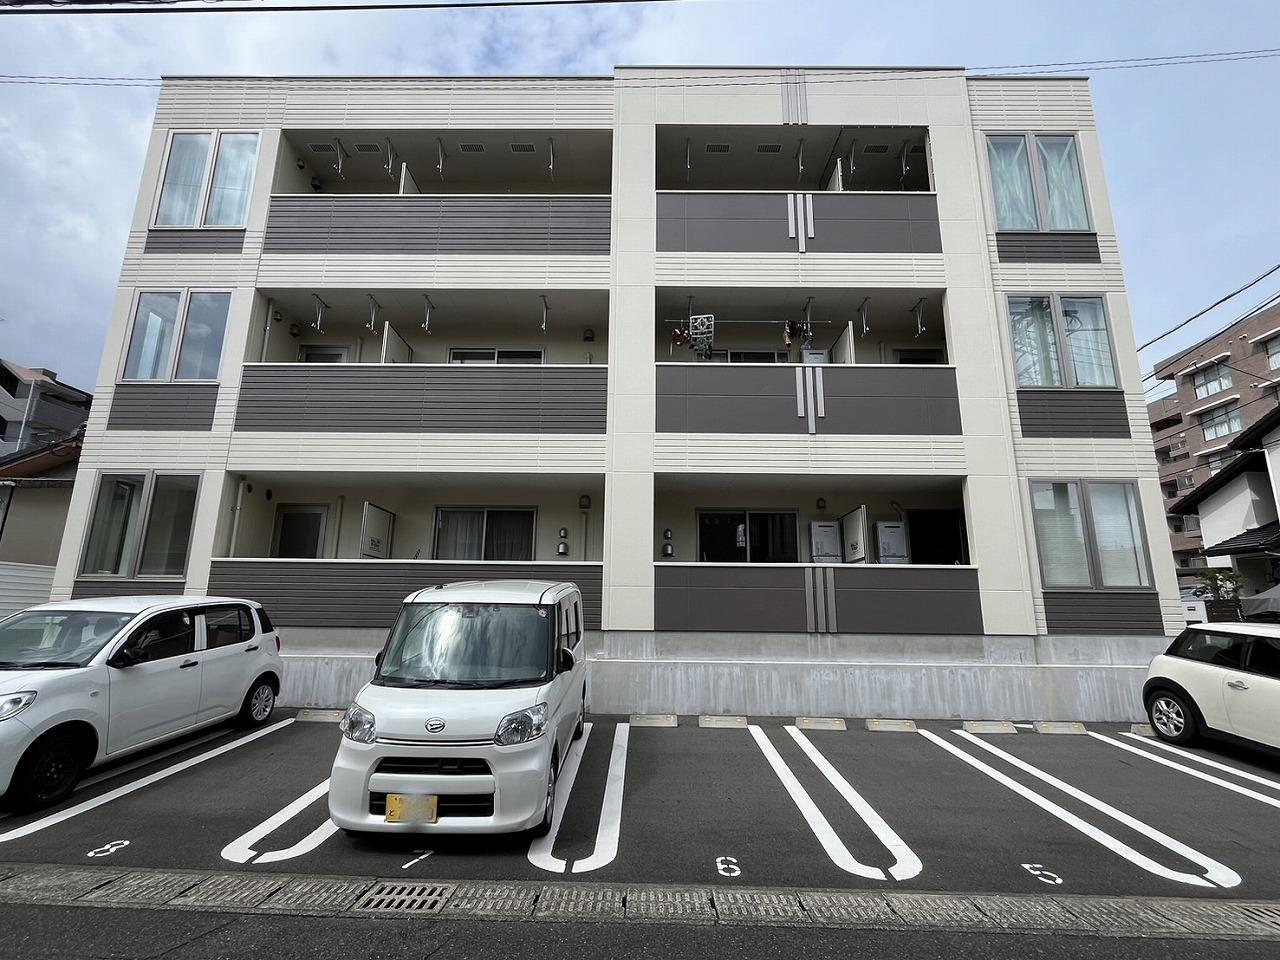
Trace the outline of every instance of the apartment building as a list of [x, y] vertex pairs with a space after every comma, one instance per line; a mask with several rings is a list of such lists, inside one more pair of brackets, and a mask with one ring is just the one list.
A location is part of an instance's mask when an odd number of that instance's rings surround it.
[[[1173, 391], [1147, 405], [1168, 517], [1170, 540], [1181, 584], [1195, 584], [1194, 571], [1210, 564], [1204, 549], [1244, 531], [1245, 517], [1224, 512], [1214, 519], [1233, 518], [1216, 524], [1209, 540], [1205, 539], [1197, 506], [1244, 469], [1244, 464], [1233, 463], [1242, 455], [1241, 439], [1256, 440], [1254, 428], [1272, 415], [1280, 405], [1276, 389], [1280, 368], [1280, 306], [1272, 306], [1249, 314], [1221, 330], [1153, 365], [1154, 378], [1171, 384]], [[1205, 485], [1229, 466], [1234, 470], [1206, 489]], [[1229, 565], [1227, 559], [1215, 565]]]
[[1144, 664], [1183, 623], [1088, 83], [1084, 78], [969, 78], [960, 69], [877, 69], [620, 67], [611, 76], [511, 78], [167, 78], [163, 84], [55, 584], [55, 597], [190, 591], [253, 596], [282, 629], [289, 666], [285, 702], [339, 706], [364, 679], [402, 596], [425, 585], [470, 577], [573, 579], [583, 590], [590, 665], [594, 710], [942, 717], [1136, 718]]
[[78, 433], [87, 418], [93, 395], [58, 380], [56, 372], [44, 369], [30, 369], [0, 357], [0, 459], [34, 448], [61, 441]]

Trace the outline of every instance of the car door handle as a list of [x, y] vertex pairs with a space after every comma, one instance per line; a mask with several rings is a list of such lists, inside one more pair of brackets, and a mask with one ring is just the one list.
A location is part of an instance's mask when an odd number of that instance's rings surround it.
[[1231, 680], [1226, 683], [1226, 686], [1235, 690], [1245, 690], [1249, 689], [1248, 685], [1244, 682], [1239, 680]]
[[254, 652], [259, 650], [259, 645], [253, 644], [246, 648], [245, 652]]
[[179, 669], [186, 669], [192, 667], [198, 666], [199, 661], [193, 660], [188, 660], [179, 665]]

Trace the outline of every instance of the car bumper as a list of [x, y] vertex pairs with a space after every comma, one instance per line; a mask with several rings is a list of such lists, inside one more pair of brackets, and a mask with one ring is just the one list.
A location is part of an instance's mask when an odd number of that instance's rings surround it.
[[0, 796], [4, 795], [10, 787], [13, 775], [22, 756], [36, 738], [31, 728], [24, 723], [20, 717], [13, 717], [0, 723]]
[[[329, 789], [329, 807], [331, 820], [342, 829], [387, 833], [500, 833], [520, 831], [538, 824], [543, 818], [552, 739], [545, 736], [529, 743], [505, 747], [493, 744], [459, 745], [395, 742], [359, 743], [343, 738], [333, 765]], [[439, 817], [436, 823], [388, 823], [379, 808], [379, 798], [391, 793], [438, 796]], [[460, 758], [482, 759], [489, 765], [489, 774], [451, 774], [378, 771], [380, 760], [423, 761]]]

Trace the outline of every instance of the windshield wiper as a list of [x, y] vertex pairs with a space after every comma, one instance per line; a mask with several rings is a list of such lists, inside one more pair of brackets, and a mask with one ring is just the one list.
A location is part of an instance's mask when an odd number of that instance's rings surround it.
[[382, 675], [375, 679], [384, 685], [402, 687], [452, 687], [462, 685], [455, 682], [439, 679], [426, 678], [394, 677]]
[[544, 682], [544, 678], [520, 678], [516, 679], [501, 680], [486, 682], [478, 682], [468, 685], [480, 689], [494, 689], [521, 686], [531, 686]]
[[48, 660], [27, 662], [13, 661], [0, 661], [0, 669], [45, 669], [76, 668], [82, 665], [77, 661], [66, 661]]

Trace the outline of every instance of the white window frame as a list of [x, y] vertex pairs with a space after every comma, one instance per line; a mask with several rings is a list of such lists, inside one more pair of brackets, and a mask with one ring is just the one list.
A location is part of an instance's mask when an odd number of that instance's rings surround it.
[[[1229, 436], [1243, 429], [1243, 422], [1239, 415], [1239, 401], [1232, 401], [1197, 416], [1197, 424], [1205, 441], [1210, 441]], [[1219, 425], [1227, 428], [1221, 432], [1215, 432], [1211, 437], [1207, 424], [1214, 424], [1213, 429], [1217, 430]], [[1237, 422], [1232, 426], [1232, 418]]]
[[[1009, 343], [1009, 367], [1012, 381], [1016, 390], [1094, 390], [1123, 391], [1121, 380], [1121, 369], [1118, 363], [1113, 326], [1106, 295], [1092, 292], [1081, 293], [1071, 292], [1055, 293], [1042, 291], [1006, 293], [1004, 298], [1005, 316], [1005, 333]], [[1012, 313], [1010, 301], [1014, 299], [1049, 299], [1062, 385], [1034, 385], [1022, 386], [1017, 384], [1017, 370], [1012, 341]], [[1065, 317], [1061, 303], [1063, 299], [1095, 299], [1101, 303], [1113, 373], [1117, 382], [1114, 386], [1080, 385], [1075, 382], [1074, 368], [1070, 361], [1065, 328]]]
[[[537, 562], [538, 510], [537, 506], [521, 505], [510, 505], [442, 504], [435, 507], [431, 558], [440, 562], [469, 563], [506, 562], [487, 560], [483, 557], [484, 548], [487, 537], [489, 511], [516, 512], [527, 512], [532, 514], [533, 524], [531, 533], [530, 560], [517, 562]], [[482, 525], [480, 537], [482, 558], [470, 560], [442, 560], [438, 557], [440, 522], [440, 515], [442, 511], [482, 512]]]
[[[1091, 206], [1091, 193], [1078, 131], [1050, 130], [1023, 131], [1015, 130], [985, 130], [982, 155], [989, 193], [990, 221], [993, 233], [1008, 234], [1092, 234], [1097, 232]], [[996, 216], [995, 186], [990, 165], [989, 149], [986, 140], [993, 137], [1015, 137], [1022, 136], [1026, 142], [1034, 197], [1037, 225], [1036, 229], [1000, 229]], [[1074, 142], [1081, 180], [1087, 225], [1078, 229], [1051, 229], [1046, 226], [1048, 201], [1047, 192], [1035, 143], [1036, 137], [1070, 137]]]
[[1269, 369], [1274, 370], [1280, 369], [1280, 336], [1267, 339], [1264, 345], [1267, 353]]
[[270, 559], [278, 558], [278, 548], [281, 529], [281, 517], [285, 514], [318, 514], [321, 519], [317, 545], [317, 556], [313, 558], [282, 558], [286, 559], [324, 559], [327, 552], [327, 541], [330, 505], [326, 503], [281, 502], [276, 504], [275, 512], [273, 516], [273, 525], [269, 551]]
[[[220, 384], [220, 372], [226, 349], [226, 341], [235, 299], [234, 291], [226, 288], [184, 287], [152, 288], [142, 288], [135, 290], [128, 318], [128, 334], [124, 341], [117, 368], [116, 383], [153, 383]], [[126, 378], [125, 373], [130, 349], [136, 330], [137, 315], [142, 297], [149, 294], [169, 294], [178, 293], [179, 299], [174, 334], [173, 347], [165, 376], [154, 378]], [[224, 327], [222, 347], [219, 354], [219, 376], [212, 379], [177, 379], [176, 375], [183, 339], [185, 334], [191, 295], [204, 294], [226, 294], [228, 298], [227, 317]]]
[[497, 355], [502, 352], [507, 351], [526, 353], [537, 353], [539, 357], [538, 364], [523, 364], [529, 366], [546, 364], [545, 350], [541, 348], [502, 346], [498, 347], [478, 346], [473, 347], [455, 346], [448, 350], [448, 364], [467, 365], [453, 359], [455, 354], [459, 352], [474, 352], [487, 351], [493, 353], [494, 359], [487, 361], [472, 361], [470, 365], [483, 365], [487, 363], [497, 366], [518, 366], [522, 364], [502, 364], [497, 359]]
[[[97, 472], [93, 488], [92, 508], [82, 533], [77, 565], [76, 580], [95, 581], [109, 581], [136, 580], [170, 582], [185, 582], [187, 575], [185, 568], [182, 575], [142, 574], [138, 572], [144, 547], [151, 524], [151, 514], [157, 478], [166, 477], [193, 477], [197, 479], [195, 501], [192, 518], [192, 533], [187, 545], [187, 566], [189, 567], [191, 556], [191, 545], [203, 484], [203, 473], [175, 470], [128, 470], [112, 469]], [[138, 478], [144, 479], [142, 493], [139, 501], [141, 524], [135, 550], [127, 565], [127, 572], [121, 574], [83, 573], [88, 544], [97, 518], [98, 499], [103, 481], [113, 478]]]
[[[1046, 586], [1042, 553], [1035, 530], [1034, 517], [1029, 523], [1035, 545], [1042, 593], [1077, 592], [1157, 593], [1140, 488], [1136, 481], [1071, 477], [1034, 477], [1027, 480], [1028, 503], [1034, 504], [1034, 484], [1071, 484], [1076, 485], [1080, 504], [1082, 528], [1090, 585], [1064, 586]], [[1132, 489], [1138, 508], [1138, 542], [1146, 575], [1147, 586], [1107, 586], [1102, 584], [1101, 559], [1096, 537], [1092, 507], [1088, 494], [1088, 486], [1125, 485]]]
[[[1193, 389], [1196, 399], [1200, 400], [1209, 398], [1233, 386], [1230, 367], [1220, 361], [1213, 361], [1192, 372], [1191, 376]], [[1209, 374], [1213, 375], [1211, 380]]]
[[[149, 229], [161, 231], [168, 230], [188, 231], [192, 230], [229, 231], [245, 231], [248, 221], [263, 143], [263, 131], [259, 128], [178, 128], [169, 130], [167, 134], [163, 158], [155, 188], [151, 213], [149, 220]], [[253, 134], [257, 136], [254, 167], [249, 183], [249, 201], [245, 212], [244, 223], [236, 225], [205, 225], [214, 168], [223, 136], [229, 134]], [[161, 224], [157, 222], [166, 173], [168, 168], [174, 139], [178, 135], [210, 135], [210, 149], [206, 156], [205, 168], [198, 198], [196, 223], [187, 225]]]

